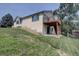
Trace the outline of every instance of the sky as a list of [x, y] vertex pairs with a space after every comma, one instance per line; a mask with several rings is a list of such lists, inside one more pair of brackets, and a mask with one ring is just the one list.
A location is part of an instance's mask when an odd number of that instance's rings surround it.
[[1, 4], [0, 2], [0, 18], [6, 14], [9, 13], [13, 16], [14, 19], [17, 15], [18, 16], [22, 17], [23, 16], [27, 16], [40, 11], [47, 10], [53, 10], [58, 9], [59, 5], [58, 3], [3, 3]]

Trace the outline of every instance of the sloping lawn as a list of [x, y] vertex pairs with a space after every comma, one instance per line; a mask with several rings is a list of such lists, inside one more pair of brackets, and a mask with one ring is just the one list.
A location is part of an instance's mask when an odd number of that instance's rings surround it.
[[43, 42], [33, 37], [30, 36], [36, 36], [28, 32], [24, 31], [20, 29], [16, 29], [6, 28], [0, 28], [0, 55], [59, 55], [54, 48], [50, 46], [51, 45], [45, 42]]
[[63, 36], [62, 37], [58, 39], [59, 38], [47, 37], [48, 36], [35, 35], [26, 31], [20, 29], [8, 28], [0, 28], [0, 55], [18, 55], [29, 56], [27, 55], [31, 56], [36, 55], [37, 56], [41, 55], [39, 56], [47, 56], [45, 55], [50, 56], [66, 55], [79, 55], [79, 39], [71, 38]]
[[71, 56], [79, 56], [79, 39], [73, 38], [62, 36], [61, 38], [57, 39], [58, 38], [48, 37], [40, 37], [43, 39], [40, 39], [41, 41], [49, 43], [49, 44], [57, 50], [59, 50], [62, 55], [63, 55], [64, 52], [68, 57], [68, 55]]

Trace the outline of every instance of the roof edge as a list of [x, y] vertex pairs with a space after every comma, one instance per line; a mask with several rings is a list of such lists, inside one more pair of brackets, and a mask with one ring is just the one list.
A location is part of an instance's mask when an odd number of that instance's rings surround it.
[[23, 19], [27, 18], [36, 14], [40, 14], [46, 12], [52, 12], [52, 10], [46, 10], [38, 12], [37, 12], [27, 16], [22, 17], [22, 19]]

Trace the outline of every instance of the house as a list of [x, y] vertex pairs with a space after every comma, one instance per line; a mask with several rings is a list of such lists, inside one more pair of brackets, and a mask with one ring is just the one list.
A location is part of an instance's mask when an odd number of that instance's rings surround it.
[[61, 33], [61, 21], [59, 16], [57, 15], [53, 15], [53, 12], [51, 11], [41, 11], [36, 13], [23, 17], [16, 17], [16, 19], [14, 23], [14, 26], [12, 27], [19, 27], [17, 26], [24, 28], [28, 28], [39, 33], [44, 34], [42, 35], [46, 34], [49, 35], [47, 34], [52, 35], [60, 35]]
[[22, 18], [18, 16], [17, 16], [14, 21], [14, 23], [13, 27], [21, 27], [22, 23]]
[[79, 20], [72, 20], [71, 22], [73, 23], [74, 27], [74, 29], [72, 29], [72, 33], [73, 37], [78, 37], [79, 39]]

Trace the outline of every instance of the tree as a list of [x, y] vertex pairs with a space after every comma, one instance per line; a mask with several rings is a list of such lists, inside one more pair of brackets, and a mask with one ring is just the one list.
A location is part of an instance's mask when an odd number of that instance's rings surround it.
[[61, 18], [62, 19], [64, 19], [65, 16], [72, 16], [72, 18], [75, 14], [76, 16], [76, 13], [79, 9], [79, 4], [73, 3], [60, 3], [60, 5], [58, 9], [54, 11], [54, 14], [58, 14]]
[[[57, 14], [60, 16], [62, 22], [61, 26], [62, 30], [62, 32], [64, 32], [66, 36], [68, 34], [66, 33], [71, 33], [71, 32], [74, 27], [73, 23], [70, 22], [76, 18], [78, 18], [78, 15], [77, 17], [76, 13], [79, 9], [79, 4], [73, 3], [60, 3], [60, 4], [59, 8], [54, 11], [53, 13], [54, 15]], [[68, 19], [65, 19], [66, 18]], [[64, 21], [65, 20], [67, 21]]]
[[13, 23], [13, 18], [11, 14], [6, 14], [6, 15], [2, 17], [1, 23], [1, 27], [12, 27], [12, 26], [14, 22]]

